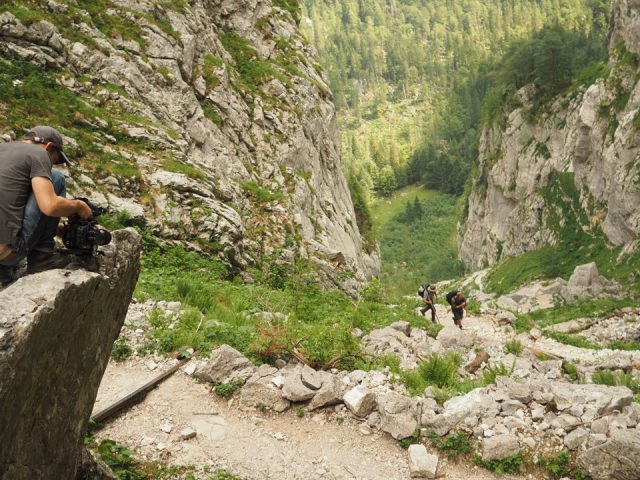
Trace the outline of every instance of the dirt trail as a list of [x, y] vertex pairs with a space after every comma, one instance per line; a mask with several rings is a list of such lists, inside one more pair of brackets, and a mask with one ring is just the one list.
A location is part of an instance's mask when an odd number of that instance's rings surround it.
[[[141, 459], [161, 460], [173, 465], [209, 466], [213, 469], [224, 469], [246, 480], [308, 480], [323, 479], [346, 480], [409, 480], [408, 455], [389, 435], [373, 432], [350, 416], [330, 408], [320, 412], [305, 413], [303, 417], [297, 417], [295, 407], [282, 414], [263, 413], [257, 410], [245, 411], [238, 409], [233, 401], [229, 402], [210, 392], [209, 386], [198, 383], [180, 370], [149, 394], [145, 400], [108, 424], [98, 434], [99, 439], [110, 438], [135, 450]], [[99, 392], [96, 411], [158, 374], [158, 370], [151, 372], [142, 364], [109, 364]], [[453, 464], [441, 457], [439, 471], [452, 480], [520, 479], [524, 476], [497, 476], [476, 466], [463, 463]], [[180, 430], [190, 426], [198, 432], [196, 438], [180, 441]], [[162, 424], [172, 424], [171, 433], [166, 433], [160, 429]]]

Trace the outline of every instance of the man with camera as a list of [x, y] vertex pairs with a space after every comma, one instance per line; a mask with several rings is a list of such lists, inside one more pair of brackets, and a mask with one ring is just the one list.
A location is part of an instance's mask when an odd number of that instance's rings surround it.
[[66, 189], [64, 175], [52, 166], [69, 162], [63, 150], [63, 139], [58, 131], [49, 126], [37, 126], [28, 132], [22, 141], [0, 144], [0, 285], [5, 286], [14, 280], [15, 268], [21, 260], [27, 258], [27, 273], [35, 273], [51, 269], [66, 267], [70, 262], [70, 257], [56, 252], [54, 238], [57, 232], [60, 218], [76, 214], [83, 219], [90, 219], [93, 215], [91, 209], [84, 201], [65, 199]]

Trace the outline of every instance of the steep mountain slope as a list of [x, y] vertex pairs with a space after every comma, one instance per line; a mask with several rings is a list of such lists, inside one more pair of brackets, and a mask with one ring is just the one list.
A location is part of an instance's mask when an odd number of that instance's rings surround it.
[[[397, 188], [418, 182], [426, 183], [429, 188], [456, 194], [462, 193], [471, 166], [477, 157], [482, 100], [490, 83], [489, 69], [510, 46], [528, 37], [546, 25], [558, 24], [589, 37], [598, 37], [606, 25], [607, 0], [510, 1], [496, 0], [340, 0], [301, 0], [306, 17], [301, 25], [305, 34], [317, 49], [335, 98], [342, 137], [344, 167], [363, 182], [366, 190], [386, 195]], [[597, 48], [605, 49], [604, 43]]]
[[640, 90], [639, 84], [640, 24], [637, 19], [640, 9], [638, 2], [619, 0], [614, 2], [610, 30], [610, 59], [608, 67], [594, 84], [575, 89], [552, 100], [536, 113], [531, 111], [539, 93], [532, 84], [520, 89], [500, 115], [482, 134], [478, 169], [460, 230], [460, 256], [470, 268], [492, 265], [507, 256], [516, 256], [530, 251], [531, 276], [548, 277], [567, 274], [578, 262], [596, 260], [605, 273], [623, 280], [634, 280], [632, 263], [638, 261], [638, 237], [640, 230]]
[[362, 242], [347, 185], [341, 171], [339, 140], [330, 93], [309, 48], [297, 30], [298, 11], [296, 1], [232, 0], [159, 1], [137, 0], [87, 0], [49, 1], [5, 1], [0, 8], [0, 110], [3, 120], [0, 130], [7, 141], [37, 122], [59, 126], [72, 146], [72, 156], [80, 160], [73, 168], [71, 191], [126, 213], [119, 217], [146, 224], [161, 238], [185, 242], [197, 249], [219, 253], [238, 270], [264, 261], [289, 262], [299, 251], [320, 266], [328, 280], [352, 291], [380, 269], [376, 249]]

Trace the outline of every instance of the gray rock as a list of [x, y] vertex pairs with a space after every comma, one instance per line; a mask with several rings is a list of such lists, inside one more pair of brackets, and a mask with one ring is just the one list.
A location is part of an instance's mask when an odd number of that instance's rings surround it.
[[411, 399], [407, 397], [394, 392], [375, 396], [381, 420], [380, 425], [380, 429], [388, 433], [397, 440], [409, 437], [414, 433], [418, 425], [416, 417], [416, 409], [414, 404]]
[[428, 453], [424, 445], [420, 444], [414, 444], [409, 446], [408, 450], [409, 460], [409, 469], [411, 478], [435, 479], [438, 463], [438, 457]]
[[552, 379], [558, 379], [562, 377], [561, 369], [562, 369], [562, 360], [547, 360], [545, 361], [541, 361], [534, 363], [534, 367], [547, 378]]
[[607, 434], [609, 427], [609, 417], [605, 417], [599, 418], [595, 420], [591, 423], [591, 432], [594, 434]]
[[599, 294], [610, 282], [603, 277], [600, 276], [595, 262], [590, 262], [592, 263], [576, 266], [563, 293], [566, 299], [571, 299], [578, 297], [594, 296]]
[[529, 384], [519, 383], [515, 383], [508, 387], [508, 392], [511, 399], [516, 400], [525, 404], [529, 404], [532, 399], [532, 395], [531, 388]]
[[343, 400], [348, 409], [355, 415], [359, 417], [365, 417], [372, 412], [376, 405], [376, 401], [374, 393], [365, 387], [359, 386], [361, 387], [356, 387], [348, 391], [344, 394]]
[[465, 347], [464, 348], [472, 347], [476, 339], [475, 332], [468, 330], [460, 330], [459, 328], [452, 326], [445, 326], [438, 334], [436, 338], [445, 349]]
[[552, 428], [561, 428], [567, 432], [571, 431], [582, 424], [582, 422], [580, 419], [568, 414], [563, 414], [554, 419], [551, 423]]
[[517, 454], [520, 450], [518, 439], [515, 435], [506, 434], [504, 435], [498, 435], [488, 438], [482, 439], [482, 460], [485, 461], [503, 459]]
[[248, 408], [270, 409], [279, 412], [284, 412], [290, 405], [290, 401], [283, 397], [282, 391], [273, 385], [269, 377], [265, 377], [260, 379], [254, 380], [250, 379], [241, 389], [239, 400], [241, 406]]
[[317, 372], [313, 369], [304, 364], [300, 374], [302, 382], [304, 386], [312, 390], [319, 390], [323, 383], [323, 376], [321, 372]]
[[306, 408], [309, 410], [313, 410], [319, 408], [336, 404], [342, 401], [343, 395], [343, 387], [340, 381], [333, 375], [326, 373], [320, 389], [314, 396]]
[[570, 450], [576, 450], [580, 448], [585, 445], [589, 437], [589, 433], [586, 429], [579, 427], [574, 430], [564, 437], [564, 445]]
[[408, 337], [410, 336], [411, 328], [410, 323], [406, 321], [398, 321], [393, 323], [389, 326], [389, 327], [398, 331], [402, 333], [406, 336]]
[[550, 383], [550, 389], [553, 396], [553, 404], [559, 402], [563, 406], [579, 404], [591, 407], [597, 416], [615, 410], [622, 411], [624, 407], [630, 405], [633, 399], [633, 395], [632, 391], [625, 387], [609, 387], [605, 385], [573, 384], [558, 382]]
[[82, 441], [112, 346], [123, 324], [139, 272], [140, 236], [132, 229], [114, 231], [112, 243], [102, 248], [104, 254], [97, 257], [99, 273], [92, 273], [85, 270], [52, 270], [23, 277], [0, 293], [0, 431], [0, 471], [6, 479], [74, 478]]
[[577, 464], [591, 476], [600, 480], [633, 480], [638, 479], [638, 465], [640, 465], [640, 430], [617, 430], [608, 441], [596, 447], [588, 449], [577, 458]]
[[510, 416], [515, 415], [516, 411], [524, 408], [524, 404], [516, 400], [509, 400], [502, 403], [501, 406], [501, 416]]
[[181, 440], [185, 441], [196, 437], [197, 433], [193, 428], [189, 427], [184, 427], [180, 432], [180, 436]]
[[453, 429], [464, 420], [483, 418], [492, 418], [498, 415], [500, 407], [493, 397], [484, 392], [483, 389], [475, 389], [467, 394], [459, 397], [455, 397], [445, 402], [443, 412], [435, 417], [434, 421], [429, 426], [433, 427], [439, 435], [443, 436]]
[[607, 435], [605, 434], [595, 434], [591, 433], [589, 437], [588, 442], [587, 444], [588, 448], [593, 448], [600, 445], [604, 444], [608, 439]]
[[294, 402], [300, 402], [310, 400], [315, 395], [316, 391], [306, 387], [302, 381], [302, 368], [296, 368], [294, 371], [285, 376], [285, 382], [282, 388], [282, 393], [285, 398]]
[[256, 367], [245, 356], [229, 345], [222, 345], [213, 351], [206, 364], [198, 366], [194, 376], [210, 383], [225, 383], [237, 380], [247, 380], [256, 371]]

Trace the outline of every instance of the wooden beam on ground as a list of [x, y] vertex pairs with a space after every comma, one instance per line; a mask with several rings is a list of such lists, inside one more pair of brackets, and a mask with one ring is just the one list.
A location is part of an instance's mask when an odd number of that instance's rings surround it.
[[143, 400], [148, 392], [152, 390], [157, 385], [177, 371], [181, 367], [187, 363], [190, 359], [187, 358], [182, 360], [178, 363], [160, 374], [145, 384], [134, 391], [126, 395], [104, 409], [91, 416], [91, 422], [100, 423], [118, 413], [124, 409], [129, 408]]

